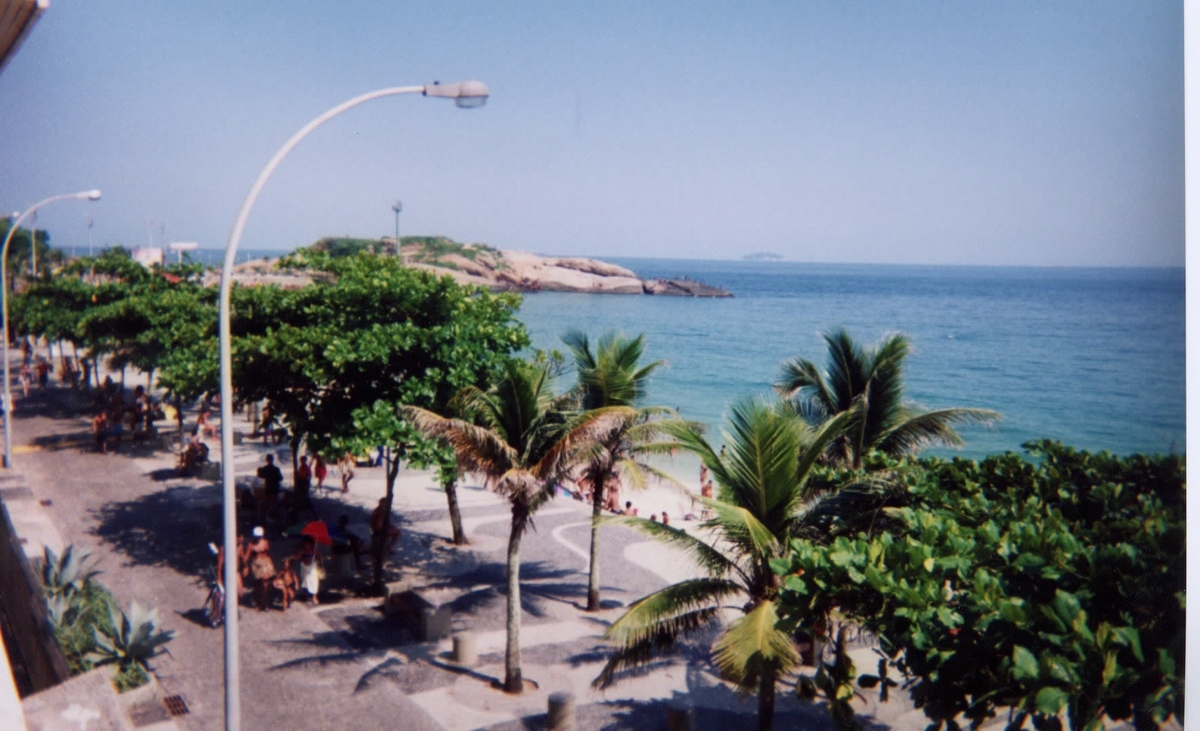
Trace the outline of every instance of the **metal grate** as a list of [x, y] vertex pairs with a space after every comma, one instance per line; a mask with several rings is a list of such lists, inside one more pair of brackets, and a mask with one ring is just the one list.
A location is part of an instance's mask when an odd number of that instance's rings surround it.
[[164, 698], [163, 702], [171, 716], [180, 716], [189, 714], [190, 710], [180, 695], [173, 695]]

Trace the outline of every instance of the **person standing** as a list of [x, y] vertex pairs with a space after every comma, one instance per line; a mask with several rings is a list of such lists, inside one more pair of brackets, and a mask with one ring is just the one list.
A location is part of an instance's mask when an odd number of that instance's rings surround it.
[[279, 496], [283, 480], [283, 475], [281, 471], [274, 463], [274, 455], [266, 454], [266, 464], [258, 469], [256, 474], [263, 481], [265, 497], [265, 516], [274, 519], [277, 512]]
[[301, 510], [306, 509], [311, 512], [314, 520], [319, 520], [319, 516], [316, 512], [311, 499], [312, 470], [309, 464], [307, 456], [302, 456], [294, 475], [293, 503], [290, 520], [294, 520]]
[[319, 604], [319, 595], [320, 583], [323, 572], [322, 559], [313, 537], [309, 535], [304, 535], [300, 546], [295, 557], [299, 566], [299, 586], [309, 594], [314, 605]]
[[321, 456], [318, 454], [313, 457], [313, 474], [316, 479], [316, 485], [318, 493], [323, 489], [328, 470], [325, 462]]
[[252, 540], [246, 549], [248, 557], [246, 570], [253, 579], [253, 598], [256, 608], [260, 611], [265, 611], [269, 606], [271, 585], [276, 573], [276, 569], [272, 558], [269, 552], [270, 545], [261, 526], [256, 526], [252, 532]]

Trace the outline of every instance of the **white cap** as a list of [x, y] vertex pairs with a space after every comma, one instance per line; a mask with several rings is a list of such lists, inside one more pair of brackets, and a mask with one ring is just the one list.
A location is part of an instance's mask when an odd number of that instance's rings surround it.
[[252, 535], [256, 538], [261, 538], [265, 536], [264, 529], [260, 526], [255, 526], [252, 531]]

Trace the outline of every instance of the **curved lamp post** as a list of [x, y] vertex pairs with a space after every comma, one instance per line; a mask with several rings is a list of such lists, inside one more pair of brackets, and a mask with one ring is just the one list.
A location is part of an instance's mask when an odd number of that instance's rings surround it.
[[[355, 97], [325, 112], [300, 129], [273, 156], [257, 178], [242, 205], [233, 227], [225, 252], [219, 294], [219, 336], [221, 419], [221, 458], [225, 571], [224, 581], [226, 598], [237, 597], [236, 561], [230, 559], [236, 555], [236, 499], [232, 458], [232, 388], [230, 310], [231, 273], [240, 239], [250, 211], [263, 187], [278, 166], [297, 144], [315, 129], [339, 114], [368, 101], [394, 95], [418, 93], [427, 96], [453, 99], [459, 108], [476, 108], [484, 105], [489, 93], [486, 85], [478, 81], [464, 81], [450, 84], [433, 83], [428, 85], [386, 88]], [[240, 727], [240, 716], [237, 601], [226, 600], [225, 613], [225, 716], [227, 731], [237, 731]]]
[[[3, 376], [4, 450], [3, 467], [8, 468], [12, 467], [11, 450], [11, 428], [12, 402], [10, 382], [10, 370], [9, 345], [10, 341], [8, 307], [7, 253], [14, 235], [22, 221], [36, 213], [39, 208], [50, 203], [68, 199], [85, 200], [97, 200], [101, 198], [101, 190], [95, 189], [71, 194], [57, 195], [38, 202], [17, 217], [13, 222], [6, 236], [0, 255], [0, 296], [3, 312]], [[31, 240], [36, 238], [36, 232], [31, 232]]]

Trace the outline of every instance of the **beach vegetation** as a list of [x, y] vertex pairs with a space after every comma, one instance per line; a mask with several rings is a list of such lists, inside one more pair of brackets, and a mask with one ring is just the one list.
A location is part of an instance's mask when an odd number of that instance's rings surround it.
[[156, 610], [144, 608], [135, 602], [128, 613], [120, 609], [114, 596], [95, 579], [100, 574], [88, 553], [79, 551], [73, 546], [67, 546], [60, 557], [47, 547], [44, 552], [40, 576], [47, 605], [47, 613], [57, 641], [72, 674], [79, 674], [108, 663], [115, 666], [113, 682], [120, 692], [148, 683], [148, 663], [173, 638], [174, 632], [161, 630]]
[[785, 362], [775, 388], [782, 398], [811, 424], [820, 424], [834, 414], [853, 413], [844, 430], [831, 445], [826, 458], [833, 463], [858, 468], [867, 452], [876, 449], [893, 456], [914, 453], [930, 445], [958, 446], [963, 443], [954, 425], [995, 422], [1000, 414], [991, 410], [971, 408], [951, 408], [927, 410], [905, 401], [903, 389], [903, 364], [912, 347], [904, 334], [890, 334], [873, 346], [864, 347], [854, 341], [846, 330], [839, 328], [825, 335], [828, 352], [825, 370], [809, 360], [797, 357]]
[[[874, 521], [832, 528], [826, 535], [793, 538], [790, 552], [771, 563], [780, 583], [779, 627], [834, 642], [849, 626], [875, 635], [881, 655], [877, 670], [857, 677], [859, 688], [903, 689], [930, 720], [930, 729], [977, 727], [1006, 712], [1009, 728], [1057, 729], [1063, 722], [1075, 731], [1091, 731], [1111, 722], [1132, 721], [1137, 729], [1159, 728], [1171, 715], [1182, 721], [1185, 558], [1184, 460], [1179, 456], [1119, 457], [1077, 451], [1053, 442], [1028, 443], [1029, 459], [1011, 452], [977, 461], [932, 459], [894, 464], [897, 481], [878, 493]], [[850, 693], [826, 696], [836, 717], [853, 719]], [[797, 692], [812, 697], [816, 678], [801, 678]]]
[[403, 413], [419, 430], [452, 446], [463, 470], [483, 475], [493, 491], [508, 500], [511, 516], [506, 561], [506, 635], [504, 691], [519, 694], [524, 688], [521, 669], [520, 636], [521, 603], [520, 576], [520, 543], [537, 510], [554, 495], [558, 484], [568, 477], [575, 464], [577, 446], [587, 443], [587, 433], [572, 429], [567, 416], [569, 400], [553, 394], [547, 366], [511, 359], [506, 362], [500, 376], [487, 388], [467, 387], [456, 396], [456, 405], [463, 418], [451, 418], [414, 406], [404, 407]]
[[646, 462], [644, 457], [662, 452], [665, 420], [674, 416], [670, 409], [637, 406], [646, 395], [648, 378], [664, 361], [641, 364], [644, 347], [643, 337], [627, 338], [615, 331], [602, 336], [593, 348], [586, 334], [579, 331], [571, 331], [562, 339], [575, 359], [577, 382], [575, 394], [581, 409], [606, 420], [609, 426], [596, 440], [592, 455], [581, 469], [577, 482], [582, 488], [592, 491], [592, 519], [589, 554], [589, 572], [586, 612], [600, 610], [599, 542], [601, 514], [606, 505], [619, 505], [618, 491], [624, 481], [634, 487], [644, 487], [649, 478], [674, 482], [672, 478]]
[[632, 517], [614, 518], [691, 555], [707, 575], [673, 584], [636, 601], [604, 634], [616, 647], [593, 686], [605, 689], [619, 680], [619, 672], [647, 665], [684, 635], [706, 627], [730, 613], [741, 614], [724, 626], [713, 647], [715, 662], [722, 675], [746, 694], [758, 693], [758, 728], [769, 730], [773, 722], [777, 681], [800, 661], [790, 633], [780, 627], [778, 605], [780, 582], [771, 562], [787, 558], [791, 539], [800, 528], [813, 501], [819, 497], [809, 478], [818, 460], [853, 415], [841, 414], [819, 428], [811, 427], [785, 409], [751, 400], [733, 406], [724, 436], [725, 453], [718, 452], [692, 427], [684, 425], [669, 427], [679, 446], [698, 455], [719, 488], [714, 498], [697, 498], [714, 514], [696, 534], [656, 522]]

